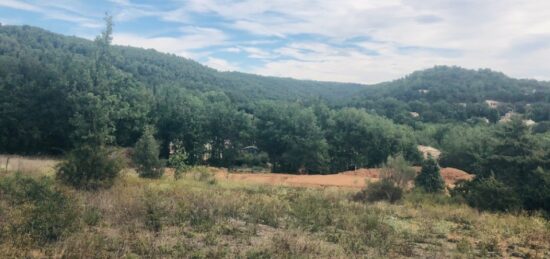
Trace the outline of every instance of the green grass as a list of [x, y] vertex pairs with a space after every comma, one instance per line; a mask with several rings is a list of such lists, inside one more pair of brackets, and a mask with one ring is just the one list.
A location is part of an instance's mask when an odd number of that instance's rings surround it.
[[[539, 216], [481, 213], [447, 197], [413, 193], [406, 194], [403, 201], [391, 204], [385, 202], [371, 203], [354, 202], [351, 198], [358, 190], [334, 188], [298, 188], [249, 184], [222, 180], [214, 181], [205, 174], [203, 167], [198, 175], [190, 173], [178, 181], [168, 177], [154, 180], [138, 178], [134, 173], [126, 173], [109, 189], [92, 192], [78, 191], [53, 183], [52, 188], [69, 197], [73, 204], [71, 213], [76, 219], [76, 226], [71, 225], [70, 231], [61, 231], [60, 238], [45, 242], [33, 242], [34, 231], [4, 231], [29, 220], [20, 205], [9, 202], [5, 195], [0, 196], [0, 254], [6, 257], [31, 257], [106, 258], [116, 257], [127, 258], [294, 258], [413, 257], [460, 258], [483, 257], [522, 257], [541, 258], [550, 257], [550, 222]], [[0, 181], [5, 182], [9, 179], [3, 176]], [[27, 242], [14, 242], [14, 240], [30, 240]], [[43, 213], [53, 213], [47, 209]]]

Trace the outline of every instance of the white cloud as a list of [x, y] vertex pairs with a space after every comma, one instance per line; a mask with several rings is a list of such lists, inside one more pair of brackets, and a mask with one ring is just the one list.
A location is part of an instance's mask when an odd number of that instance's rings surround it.
[[[550, 71], [549, 45], [540, 44], [533, 50], [529, 44], [521, 50], [514, 46], [550, 33], [550, 1], [489, 0], [485, 1], [423, 0], [384, 0], [366, 1], [344, 0], [335, 1], [309, 0], [296, 1], [292, 0], [271, 1], [267, 0], [248, 0], [238, 1], [216, 0], [190, 0], [185, 8], [193, 13], [215, 14], [225, 19], [230, 27], [260, 36], [272, 36], [291, 41], [293, 35], [315, 35], [323, 37], [315, 42], [308, 42], [306, 46], [300, 47], [291, 42], [273, 51], [289, 59], [271, 61], [253, 71], [265, 74], [315, 79], [365, 82], [369, 83], [393, 79], [411, 71], [439, 64], [458, 65], [471, 68], [489, 67], [517, 77], [533, 77], [550, 79], [545, 71]], [[371, 40], [358, 43], [357, 47], [376, 52], [377, 56], [369, 55], [337, 45], [349, 38], [365, 37]]]
[[21, 10], [37, 12], [42, 10], [38, 7], [38, 6], [26, 3], [26, 2], [15, 0], [4, 0], [0, 1], [0, 7], [6, 7], [8, 8]]
[[258, 59], [268, 59], [273, 57], [272, 54], [259, 48], [255, 47], [242, 47], [241, 50], [242, 50], [248, 54], [248, 57]]
[[193, 27], [184, 27], [180, 29], [184, 34], [178, 37], [148, 37], [135, 34], [119, 33], [115, 32], [113, 40], [114, 44], [156, 49], [157, 50], [163, 52], [171, 53], [190, 58], [197, 58], [197, 53], [200, 53], [201, 49], [214, 46], [218, 46], [226, 44], [227, 36], [221, 31], [213, 28]]
[[5, 7], [13, 9], [22, 10], [40, 14], [45, 17], [49, 19], [59, 20], [64, 21], [75, 23], [83, 27], [92, 28], [97, 28], [101, 27], [101, 22], [99, 22], [95, 19], [88, 18], [79, 11], [61, 2], [30, 3], [22, 1], [16, 0], [2, 0], [0, 3], [0, 7]]
[[217, 58], [209, 57], [208, 57], [206, 62], [203, 62], [203, 64], [212, 68], [222, 71], [235, 71], [239, 70], [239, 66], [231, 63], [226, 60]]

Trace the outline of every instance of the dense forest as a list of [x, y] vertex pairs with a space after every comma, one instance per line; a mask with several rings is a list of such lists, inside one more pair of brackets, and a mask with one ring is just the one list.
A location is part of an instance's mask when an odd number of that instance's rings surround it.
[[[441, 165], [456, 167], [478, 175], [478, 180], [457, 189], [464, 197], [480, 197], [474, 191], [496, 188], [514, 197], [517, 206], [533, 210], [543, 208], [549, 212], [550, 196], [550, 83], [531, 80], [517, 80], [489, 70], [469, 70], [456, 67], [440, 66], [417, 72], [395, 81], [369, 86], [365, 85], [308, 81], [259, 76], [233, 72], [219, 72], [191, 60], [151, 50], [111, 45], [112, 29], [108, 20], [108, 28], [94, 41], [60, 35], [29, 26], [0, 26], [0, 153], [64, 155], [69, 161], [61, 169], [60, 178], [75, 185], [81, 184], [81, 178], [67, 172], [87, 170], [77, 160], [85, 157], [96, 170], [110, 171], [117, 166], [101, 160], [109, 153], [108, 147], [133, 147], [146, 130], [160, 142], [160, 157], [168, 158], [174, 144], [182, 153], [182, 160], [188, 165], [208, 165], [224, 167], [265, 167], [276, 172], [324, 173], [344, 171], [355, 167], [374, 167], [383, 165], [390, 156], [402, 155], [409, 163], [419, 165], [423, 160], [417, 149], [418, 144], [431, 145], [442, 149]], [[524, 123], [530, 118], [536, 125]], [[507, 210], [506, 206], [493, 209]]]
[[[376, 113], [390, 118], [399, 123], [405, 123], [413, 125], [416, 121], [439, 123], [444, 122], [461, 122], [487, 120], [493, 123], [499, 121], [502, 116], [509, 112], [521, 113], [526, 118], [539, 122], [550, 120], [550, 83], [531, 80], [520, 80], [510, 78], [503, 74], [486, 69], [474, 70], [469, 70], [456, 67], [437, 66], [431, 69], [415, 72], [401, 79], [369, 87], [356, 96], [351, 103], [357, 106], [363, 107]], [[416, 112], [416, 117], [410, 114]]]

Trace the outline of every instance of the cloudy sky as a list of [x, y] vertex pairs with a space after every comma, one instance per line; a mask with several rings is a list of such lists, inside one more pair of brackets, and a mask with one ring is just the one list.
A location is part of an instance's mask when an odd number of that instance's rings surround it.
[[103, 14], [107, 11], [114, 16], [115, 26], [114, 43], [154, 49], [191, 58], [216, 69], [226, 71], [240, 71], [268, 75], [332, 81], [374, 83], [398, 78], [413, 71], [439, 65], [456, 65], [468, 68], [491, 68], [519, 78], [550, 79], [550, 1], [538, 0], [301, 0], [119, 0], [104, 1], [62, 0], [35, 1], [30, 0], [0, 0], [0, 21], [4, 24], [29, 24], [67, 35], [75, 35], [91, 39], [101, 31]]

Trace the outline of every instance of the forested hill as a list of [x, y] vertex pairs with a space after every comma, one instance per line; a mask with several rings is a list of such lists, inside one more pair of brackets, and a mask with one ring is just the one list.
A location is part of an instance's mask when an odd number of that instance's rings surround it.
[[[167, 86], [174, 86], [203, 91], [222, 91], [235, 101], [245, 101], [261, 99], [268, 99], [294, 101], [305, 99], [320, 98], [332, 103], [343, 100], [364, 89], [365, 85], [313, 81], [261, 76], [235, 72], [221, 72], [202, 65], [194, 61], [174, 55], [161, 53], [157, 51], [131, 47], [113, 46], [112, 51], [115, 67], [128, 74], [147, 87], [155, 90]], [[92, 62], [95, 47], [92, 41], [80, 38], [60, 35], [39, 28], [28, 26], [0, 26], [0, 60], [2, 67], [3, 79], [6, 74], [13, 76], [25, 74], [24, 80], [35, 81], [40, 79], [38, 74], [30, 73], [26, 74], [25, 70], [36, 71], [46, 69], [55, 74], [71, 72], [67, 66], [69, 62], [65, 58], [84, 64]]]
[[357, 106], [363, 107], [402, 123], [421, 120], [427, 122], [465, 121], [477, 118], [482, 119], [488, 119], [492, 122], [496, 122], [504, 115], [509, 112], [519, 113], [535, 121], [550, 121], [550, 83], [533, 80], [513, 79], [501, 73], [492, 71], [488, 69], [472, 70], [457, 67], [439, 66], [429, 69], [415, 72], [401, 79], [372, 86], [367, 88], [355, 96], [351, 103]]
[[[521, 112], [536, 121], [550, 120], [550, 83], [531, 80], [518, 80], [490, 70], [469, 70], [456, 67], [439, 66], [434, 68], [415, 72], [401, 79], [369, 86], [358, 84], [325, 82], [261, 76], [236, 72], [220, 72], [188, 59], [155, 51], [131, 47], [113, 46], [114, 66], [154, 92], [166, 87], [177, 87], [204, 92], [209, 91], [221, 91], [237, 102], [246, 102], [265, 99], [291, 101], [305, 101], [319, 98], [333, 105], [363, 107], [401, 123], [410, 123], [413, 119], [428, 122], [463, 121], [477, 117], [486, 118], [494, 122], [509, 111]], [[44, 79], [53, 80], [70, 77], [69, 73], [76, 73], [75, 65], [87, 66], [93, 61], [95, 47], [92, 41], [80, 38], [56, 34], [39, 28], [28, 26], [0, 26], [0, 72], [4, 80], [21, 76], [22, 83], [44, 84]], [[492, 109], [486, 105], [486, 100], [498, 101], [498, 107]], [[410, 112], [419, 113], [419, 118], [411, 118]]]

